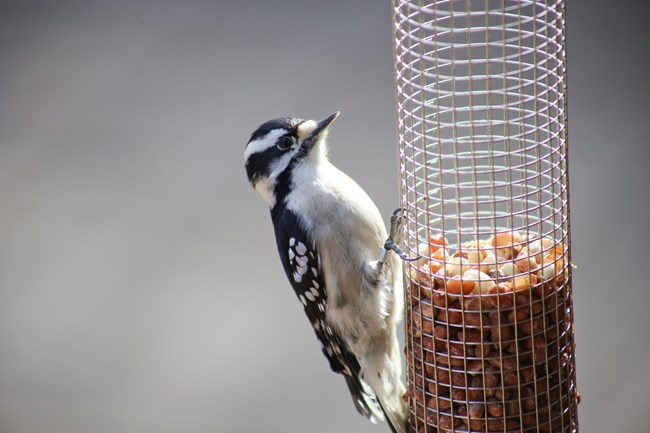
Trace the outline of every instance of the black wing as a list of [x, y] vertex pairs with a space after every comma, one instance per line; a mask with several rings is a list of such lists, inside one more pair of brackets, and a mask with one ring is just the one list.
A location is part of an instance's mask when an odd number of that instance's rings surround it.
[[327, 293], [324, 279], [322, 275], [318, 253], [314, 245], [303, 230], [297, 217], [294, 213], [282, 206], [276, 205], [271, 213], [275, 229], [275, 233], [278, 250], [284, 270], [296, 294], [303, 306], [306, 314], [322, 346], [323, 353], [328, 360], [333, 371], [344, 375], [356, 407], [358, 411], [368, 419], [375, 420], [382, 411], [374, 393], [367, 384], [360, 379], [360, 367], [356, 356], [351, 353], [344, 342], [333, 332], [326, 319], [326, 309]]

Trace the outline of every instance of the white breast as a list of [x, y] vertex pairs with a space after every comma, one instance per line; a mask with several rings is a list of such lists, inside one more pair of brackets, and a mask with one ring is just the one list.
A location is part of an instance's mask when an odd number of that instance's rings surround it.
[[358, 341], [360, 346], [367, 346], [367, 342], [377, 335], [365, 335], [364, 332], [384, 332], [386, 328], [385, 317], [392, 315], [393, 297], [397, 291], [392, 288], [394, 271], [402, 272], [399, 261], [393, 260], [392, 268], [387, 274], [387, 280], [381, 284], [383, 289], [363, 287], [369, 283], [363, 277], [376, 258], [387, 235], [383, 220], [375, 204], [358, 184], [326, 160], [314, 164], [312, 160], [295, 168], [293, 176], [294, 188], [287, 201], [289, 207], [299, 215], [303, 215], [307, 231], [314, 234], [316, 247], [319, 253], [328, 296], [328, 319], [343, 335], [354, 336], [350, 340]]

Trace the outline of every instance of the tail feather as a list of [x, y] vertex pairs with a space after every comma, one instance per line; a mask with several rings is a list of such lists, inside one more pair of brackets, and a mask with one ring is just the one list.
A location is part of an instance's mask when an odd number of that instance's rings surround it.
[[393, 433], [408, 433], [408, 416], [407, 405], [403, 399], [406, 389], [402, 381], [402, 365], [397, 338], [393, 335], [387, 351], [379, 351], [368, 354], [360, 358], [362, 377], [370, 386], [374, 392], [388, 423]]
[[372, 422], [377, 423], [384, 420], [383, 410], [375, 395], [367, 385], [360, 380], [359, 376], [355, 377], [345, 374], [344, 376], [356, 408], [358, 412]]
[[385, 418], [390, 428], [392, 433], [407, 433], [409, 429], [408, 417], [404, 414], [402, 410], [398, 411], [395, 411], [384, 408], [384, 407], [380, 399], [379, 401], [380, 405], [385, 416]]
[[[406, 406], [401, 397], [405, 391], [403, 386], [399, 380], [390, 395], [385, 393], [385, 388], [376, 383], [371, 387], [359, 376], [352, 376], [345, 374], [344, 376], [357, 411], [369, 420], [374, 423], [386, 420], [392, 432], [393, 433], [408, 433], [408, 418], [406, 414]], [[373, 390], [380, 390], [379, 394]]]

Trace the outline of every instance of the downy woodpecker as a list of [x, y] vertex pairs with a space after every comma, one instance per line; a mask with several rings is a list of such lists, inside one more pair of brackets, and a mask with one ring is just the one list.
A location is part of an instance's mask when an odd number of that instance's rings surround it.
[[320, 121], [285, 118], [274, 119], [263, 124], [252, 134], [244, 152], [245, 166], [250, 183], [269, 206], [279, 255], [286, 274], [314, 330], [332, 370], [344, 376], [357, 410], [373, 422], [386, 419], [394, 433], [405, 433], [407, 429], [407, 410], [402, 397], [406, 390], [401, 380], [402, 365], [396, 327], [401, 319], [403, 304], [402, 267], [400, 259], [392, 250], [404, 259], [408, 259], [396, 244], [401, 233], [403, 213], [399, 208], [391, 218], [391, 232], [389, 237], [377, 207], [361, 187], [329, 162], [325, 141], [329, 126], [339, 116], [337, 112]]

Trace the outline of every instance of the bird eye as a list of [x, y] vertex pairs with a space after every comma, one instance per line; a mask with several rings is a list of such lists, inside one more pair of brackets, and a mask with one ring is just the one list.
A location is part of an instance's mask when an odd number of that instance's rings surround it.
[[282, 150], [286, 150], [292, 147], [294, 143], [294, 139], [292, 137], [288, 136], [284, 136], [284, 137], [279, 138], [276, 144], [278, 149]]

